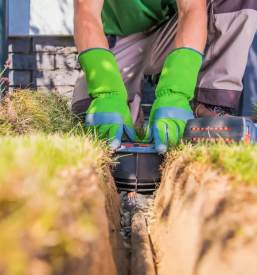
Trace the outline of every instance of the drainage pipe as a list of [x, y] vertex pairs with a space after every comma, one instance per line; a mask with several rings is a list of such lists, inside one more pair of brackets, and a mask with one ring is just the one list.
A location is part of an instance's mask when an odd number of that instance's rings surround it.
[[139, 209], [135, 208], [132, 212], [132, 224], [131, 247], [131, 274], [136, 275], [134, 274], [147, 275], [156, 275], [152, 254], [148, 233], [145, 219], [143, 211]]
[[[8, 0], [0, 0], [0, 71], [1, 73], [4, 68], [4, 65], [6, 61], [8, 58]], [[5, 76], [7, 76], [7, 72], [5, 72]]]

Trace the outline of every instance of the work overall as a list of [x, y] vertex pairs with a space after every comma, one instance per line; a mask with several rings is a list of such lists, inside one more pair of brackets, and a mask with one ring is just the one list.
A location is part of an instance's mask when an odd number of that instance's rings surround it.
[[[207, 5], [208, 21], [208, 39], [204, 57], [204, 61], [198, 79], [195, 95], [195, 99], [200, 102], [213, 105], [229, 107], [236, 109], [239, 103], [243, 88], [242, 80], [244, 75], [247, 63], [249, 51], [253, 42], [257, 27], [257, 1], [253, 0], [209, 0]], [[128, 102], [134, 123], [138, 122], [142, 122], [141, 101], [142, 79], [143, 75], [154, 75], [160, 73], [167, 56], [174, 48], [174, 41], [177, 30], [178, 15], [176, 12], [170, 19], [156, 26], [144, 31], [125, 36], [107, 35], [109, 43], [110, 49], [114, 54], [128, 93]], [[83, 71], [81, 71], [75, 86], [73, 97], [72, 106], [74, 113], [79, 114], [84, 114], [92, 101], [87, 92], [87, 85]], [[246, 115], [252, 115], [250, 108], [249, 113], [245, 112]]]

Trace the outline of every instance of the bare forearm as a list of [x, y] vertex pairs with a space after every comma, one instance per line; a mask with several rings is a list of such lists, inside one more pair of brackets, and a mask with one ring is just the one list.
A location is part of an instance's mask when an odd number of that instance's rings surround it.
[[74, 37], [77, 48], [79, 53], [88, 49], [93, 48], [104, 48], [109, 49], [107, 41], [103, 31], [103, 28], [101, 18], [101, 12], [104, 0], [74, 0]]
[[207, 34], [207, 19], [206, 4], [206, 0], [197, 0], [199, 1], [191, 0], [178, 0], [179, 18], [177, 35], [175, 41], [175, 48], [179, 48], [184, 47], [192, 48], [202, 53], [203, 53], [206, 44]]

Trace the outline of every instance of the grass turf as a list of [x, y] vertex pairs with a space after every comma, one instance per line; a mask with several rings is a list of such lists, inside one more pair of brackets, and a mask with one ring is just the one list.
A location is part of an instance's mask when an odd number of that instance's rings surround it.
[[239, 184], [256, 185], [257, 171], [257, 145], [255, 144], [244, 145], [243, 143], [239, 144], [230, 144], [230, 145], [223, 143], [215, 143], [207, 145], [205, 144], [200, 144], [196, 146], [187, 145], [183, 145], [172, 148], [170, 154], [175, 159], [181, 157], [185, 161], [192, 163], [193, 162], [197, 163], [200, 165], [207, 166], [217, 170], [223, 173], [234, 177], [234, 184]]

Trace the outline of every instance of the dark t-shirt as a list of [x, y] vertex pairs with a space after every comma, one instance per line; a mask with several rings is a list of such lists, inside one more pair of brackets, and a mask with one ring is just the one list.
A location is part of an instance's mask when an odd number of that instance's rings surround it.
[[124, 36], [134, 33], [140, 32], [148, 29], [159, 24], [168, 19], [176, 12], [176, 0], [105, 0], [102, 12], [102, 20], [105, 34], [111, 34], [115, 35]]

